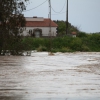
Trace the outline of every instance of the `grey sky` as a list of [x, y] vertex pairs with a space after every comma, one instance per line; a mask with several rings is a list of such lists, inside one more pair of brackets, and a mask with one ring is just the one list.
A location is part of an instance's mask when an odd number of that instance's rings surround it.
[[[90, 33], [91, 32], [100, 32], [100, 0], [69, 0], [69, 21], [71, 24], [76, 26], [82, 31]], [[35, 9], [28, 11], [24, 12], [25, 17], [30, 17], [35, 16], [48, 18], [49, 9], [48, 4], [48, 0], [47, 1], [45, 0], [30, 0], [30, 4], [29, 2], [27, 6], [27, 10], [28, 10], [37, 6], [44, 2], [45, 2], [44, 4], [40, 6]], [[64, 6], [64, 4], [65, 4], [67, 0], [51, 0], [52, 8], [57, 12], [58, 12], [64, 7], [63, 11], [60, 13], [55, 13], [52, 9], [52, 14], [51, 19], [54, 20], [66, 20], [66, 5]]]

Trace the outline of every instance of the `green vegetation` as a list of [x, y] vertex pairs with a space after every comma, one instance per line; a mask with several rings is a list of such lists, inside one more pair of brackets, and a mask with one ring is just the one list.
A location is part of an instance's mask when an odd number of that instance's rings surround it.
[[[86, 52], [100, 52], [100, 34], [88, 34], [84, 33], [85, 35], [83, 36], [80, 35], [83, 34], [83, 33], [79, 32], [81, 33], [77, 33], [80, 34], [75, 38], [67, 36], [59, 37], [52, 38], [52, 42], [51, 43], [52, 43], [51, 47], [52, 47], [51, 51], [54, 52], [73, 52], [77, 51]], [[19, 43], [18, 41], [16, 45], [14, 42], [14, 41], [13, 39], [11, 43], [10, 41], [8, 48], [6, 49], [11, 50], [11, 46], [13, 46], [13, 48], [16, 48], [17, 45], [17, 49], [20, 51], [21, 50], [30, 50], [45, 51], [49, 51], [50, 47], [50, 40], [49, 38], [38, 38], [28, 37], [24, 37]]]
[[[79, 38], [78, 36], [75, 38], [67, 36], [60, 37], [56, 37], [51, 39], [52, 40], [51, 44], [52, 42], [51, 47], [52, 48], [51, 51], [54, 52], [73, 52], [78, 51], [85, 52], [89, 51], [87, 52], [100, 52], [100, 34], [86, 34], [83, 36], [79, 35]], [[13, 47], [13, 50], [21, 51], [22, 50], [30, 50], [45, 51], [49, 51], [50, 49], [50, 39], [48, 38], [39, 38], [27, 37], [23, 37], [23, 39], [19, 40], [21, 41], [15, 42], [15, 39], [14, 38], [7, 42], [9, 42], [9, 45], [6, 46], [7, 51], [8, 50], [12, 50]], [[77, 33], [80, 34], [82, 33]]]
[[[57, 32], [58, 30], [58, 36], [62, 36], [66, 35], [66, 21], [62, 21], [58, 20], [56, 21], [54, 21], [58, 26], [57, 30], [58, 28]], [[79, 32], [79, 29], [76, 27], [72, 25], [70, 24], [72, 23], [68, 23], [68, 33], [70, 33], [74, 31], [75, 32]]]
[[1, 55], [1, 51], [4, 50], [11, 49], [16, 51], [17, 52], [18, 52], [18, 48], [20, 48], [21, 44], [19, 44], [21, 41], [21, 37], [22, 33], [25, 28], [25, 24], [26, 22], [24, 17], [22, 13], [26, 8], [25, 3], [29, 0], [0, 0], [0, 53]]

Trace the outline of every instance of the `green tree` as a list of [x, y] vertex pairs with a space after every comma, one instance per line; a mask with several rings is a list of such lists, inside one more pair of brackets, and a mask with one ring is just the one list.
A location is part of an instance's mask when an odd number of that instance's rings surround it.
[[[57, 23], [58, 27], [58, 36], [62, 36], [66, 35], [66, 21], [62, 21], [58, 20], [54, 22], [56, 22]], [[76, 27], [72, 25], [70, 24], [72, 23], [68, 23], [68, 32], [69, 34], [74, 31], [77, 32], [79, 32], [79, 29]]]
[[87, 37], [89, 35], [87, 33], [83, 32], [78, 32], [77, 35], [77, 37], [84, 38], [82, 37]]
[[[28, 0], [0, 0], [0, 53], [1, 55], [1, 50], [4, 49], [9, 49], [9, 41], [16, 44], [16, 42], [19, 42], [21, 38], [21, 35], [25, 27], [25, 19], [22, 13], [24, 9], [25, 10], [26, 9], [25, 4], [25, 2]], [[15, 48], [10, 48], [13, 49]]]

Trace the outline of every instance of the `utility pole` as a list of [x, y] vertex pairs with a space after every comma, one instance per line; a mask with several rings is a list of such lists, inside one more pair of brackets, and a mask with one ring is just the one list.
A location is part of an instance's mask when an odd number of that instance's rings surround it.
[[68, 35], [68, 0], [67, 1], [66, 12], [66, 35]]
[[48, 0], [49, 4], [49, 31], [50, 43], [50, 51], [51, 53], [52, 43], [51, 36], [52, 38], [51, 33], [51, 0]]
[[50, 18], [49, 26], [50, 30], [49, 28], [49, 34], [51, 37], [51, 0], [49, 0], [49, 20]]

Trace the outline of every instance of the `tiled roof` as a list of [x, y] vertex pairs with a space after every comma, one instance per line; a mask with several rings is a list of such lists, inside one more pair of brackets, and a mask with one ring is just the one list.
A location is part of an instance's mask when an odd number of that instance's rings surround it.
[[[50, 25], [49, 26], [50, 20], [51, 19], [44, 19], [44, 21], [26, 21], [26, 27], [49, 27]], [[51, 20], [51, 27], [57, 27], [58, 25], [54, 22]]]

